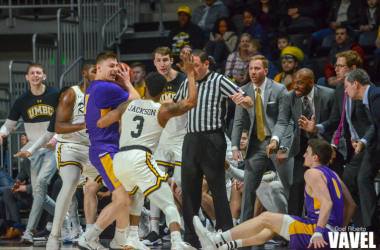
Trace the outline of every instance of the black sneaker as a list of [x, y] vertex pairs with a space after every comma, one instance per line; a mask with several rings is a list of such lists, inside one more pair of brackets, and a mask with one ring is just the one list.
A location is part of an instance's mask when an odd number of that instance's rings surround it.
[[155, 231], [151, 231], [141, 242], [146, 245], [149, 246], [157, 245], [161, 245], [162, 243], [162, 241], [159, 236]]
[[45, 229], [39, 232], [33, 236], [33, 240], [36, 241], [47, 241], [51, 232], [52, 231], [50, 231], [45, 228]]

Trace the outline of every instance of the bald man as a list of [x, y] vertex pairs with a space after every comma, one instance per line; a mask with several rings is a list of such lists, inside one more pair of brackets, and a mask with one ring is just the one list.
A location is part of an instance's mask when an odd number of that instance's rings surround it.
[[[294, 157], [293, 182], [290, 190], [288, 211], [289, 215], [302, 216], [304, 200], [304, 194], [303, 192], [305, 183], [304, 176], [306, 169], [303, 165], [304, 161], [303, 156], [306, 151], [308, 144], [308, 140], [318, 136], [314, 133], [310, 133], [300, 129], [298, 125], [298, 121], [302, 115], [308, 118], [314, 116], [317, 123], [318, 124], [329, 119], [334, 101], [334, 90], [318, 85], [314, 85], [314, 74], [310, 69], [304, 68], [297, 71], [293, 76], [293, 80], [294, 90], [288, 92], [284, 95], [284, 99], [280, 109], [278, 120], [275, 127], [270, 144], [267, 147], [267, 153], [268, 155], [280, 145], [287, 150], [286, 158], [281, 158], [275, 159], [281, 163], [288, 158]], [[294, 133], [294, 139], [292, 142], [283, 138], [291, 118], [296, 126]], [[330, 143], [332, 137], [332, 133], [326, 133], [318, 137], [323, 138]]]

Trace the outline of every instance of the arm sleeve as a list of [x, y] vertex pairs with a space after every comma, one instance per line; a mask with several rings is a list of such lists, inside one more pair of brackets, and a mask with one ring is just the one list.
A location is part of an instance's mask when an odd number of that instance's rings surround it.
[[101, 86], [99, 86], [99, 91], [95, 92], [101, 94], [101, 96], [96, 96], [96, 100], [95, 101], [98, 108], [103, 109], [111, 108], [115, 109], [116, 108], [122, 103], [128, 100], [130, 94], [122, 89], [121, 87], [117, 85], [112, 83], [107, 83], [109, 84], [104, 84]]
[[36, 151], [37, 151], [43, 147], [52, 139], [55, 134], [55, 132], [53, 132], [45, 131], [43, 135], [32, 145], [32, 147], [27, 150], [27, 151], [31, 153], [32, 156]]
[[13, 127], [17, 124], [17, 120], [13, 120], [7, 119], [2, 127], [1, 126], [0, 133], [2, 133], [7, 134], [11, 132]]
[[173, 98], [173, 102], [176, 103], [183, 99], [184, 99], [185, 93], [187, 89], [188, 80], [186, 79], [187, 80], [183, 81], [177, 93]]
[[242, 170], [240, 170], [236, 168], [231, 165], [230, 166], [226, 171], [226, 173], [232, 177], [240, 182], [244, 182], [244, 171]]
[[246, 96], [246, 93], [226, 76], [222, 76], [220, 80], [221, 92], [225, 97], [228, 97], [237, 93], [240, 93]]

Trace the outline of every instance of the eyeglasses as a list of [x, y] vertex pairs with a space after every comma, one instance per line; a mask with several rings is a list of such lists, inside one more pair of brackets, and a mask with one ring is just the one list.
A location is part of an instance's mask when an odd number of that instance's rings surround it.
[[336, 69], [341, 69], [345, 67], [346, 66], [348, 65], [341, 65], [335, 64], [334, 67]]

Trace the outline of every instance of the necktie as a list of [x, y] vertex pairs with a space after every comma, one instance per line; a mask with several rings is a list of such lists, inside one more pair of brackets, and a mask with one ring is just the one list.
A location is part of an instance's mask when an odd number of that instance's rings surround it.
[[256, 88], [257, 94], [255, 102], [256, 123], [257, 129], [257, 134], [258, 138], [260, 141], [264, 141], [265, 137], [266, 137], [265, 134], [263, 118], [262, 107], [261, 97], [260, 92], [261, 92], [260, 88]]
[[346, 101], [347, 95], [345, 92], [343, 104], [343, 109], [341, 118], [340, 123], [337, 130], [335, 135], [334, 138], [334, 142], [336, 146], [338, 145], [340, 140], [341, 132], [343, 128], [344, 119], [345, 115], [346, 107]]

